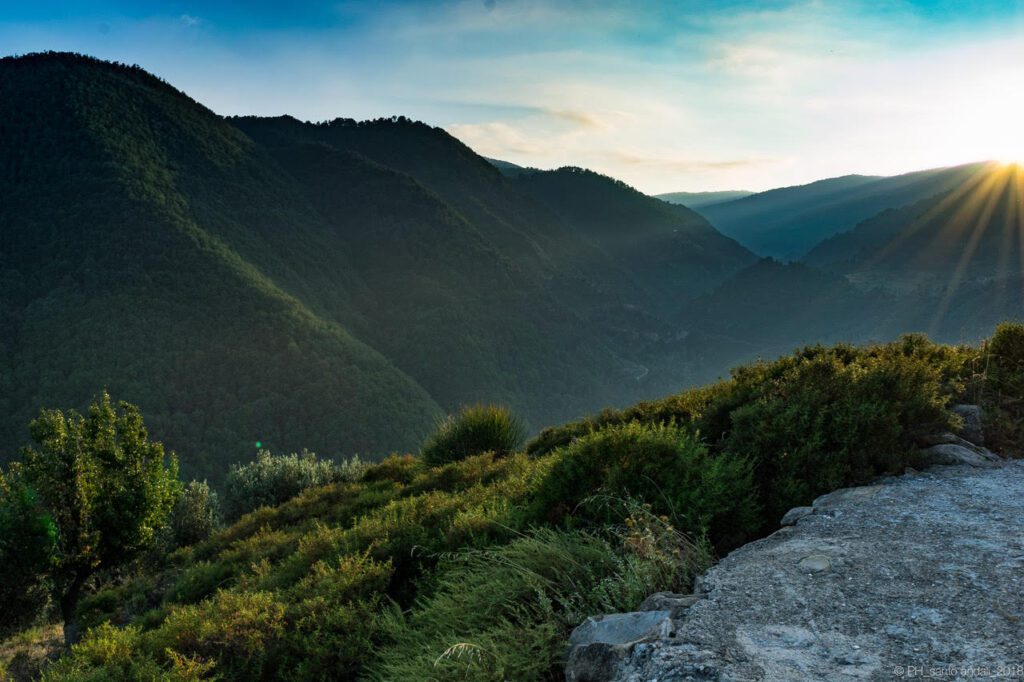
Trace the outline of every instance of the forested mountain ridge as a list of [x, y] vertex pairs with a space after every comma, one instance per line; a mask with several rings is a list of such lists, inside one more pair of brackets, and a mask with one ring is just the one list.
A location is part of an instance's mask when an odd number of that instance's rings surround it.
[[[419, 385], [342, 327], [314, 313], [276, 282], [286, 280], [287, 262], [276, 256], [259, 269], [244, 257], [257, 251], [275, 254], [273, 211], [290, 210], [294, 227], [313, 219], [309, 212], [290, 203], [258, 150], [243, 135], [165, 84], [138, 70], [60, 54], [0, 61], [0, 142], [5, 148], [1, 173], [6, 196], [0, 207], [0, 269], [2, 273], [9, 410], [2, 423], [3, 453], [9, 456], [25, 438], [24, 425], [44, 404], [81, 404], [103, 386], [139, 400], [156, 431], [170, 444], [189, 451], [183, 458], [188, 470], [198, 475], [217, 475], [227, 458], [244, 458], [258, 440], [278, 446], [297, 438], [327, 448], [340, 441], [353, 450], [387, 447], [392, 441], [412, 445], [441, 408]], [[381, 405], [382, 410], [364, 411], [365, 401]]]
[[[442, 130], [399, 118], [360, 123], [343, 119], [319, 126], [290, 119], [223, 119], [143, 70], [70, 54], [51, 53], [0, 60], [0, 175], [5, 195], [0, 211], [0, 383], [7, 408], [0, 422], [0, 456], [9, 457], [25, 439], [24, 425], [44, 404], [80, 407], [102, 387], [139, 404], [155, 435], [180, 452], [187, 475], [219, 478], [228, 462], [251, 458], [256, 441], [278, 450], [308, 447], [328, 455], [414, 448], [437, 414], [477, 400], [509, 402], [537, 428], [591, 410], [663, 393], [693, 380], [693, 367], [672, 364], [646, 381], [637, 381], [663, 354], [673, 323], [658, 314], [669, 291], [672, 307], [716, 285], [755, 257], [685, 209], [676, 209], [596, 174], [559, 171], [513, 181]], [[590, 200], [618, 210], [614, 220], [599, 221], [584, 209]], [[571, 202], [545, 195], [545, 186], [556, 182]]]
[[852, 175], [822, 180], [805, 185], [770, 190], [735, 200], [703, 207], [700, 212], [718, 229], [737, 240], [760, 255], [787, 260], [800, 258], [824, 239], [851, 229], [860, 222], [890, 208], [898, 208], [958, 186], [969, 180], [986, 163], [976, 163], [946, 168], [931, 169], [889, 177]]

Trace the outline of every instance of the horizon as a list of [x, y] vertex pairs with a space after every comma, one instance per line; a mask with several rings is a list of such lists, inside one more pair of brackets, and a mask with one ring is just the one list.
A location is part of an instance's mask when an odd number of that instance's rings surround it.
[[0, 35], [10, 55], [49, 50], [74, 51], [109, 60], [138, 64], [222, 115], [291, 115], [304, 121], [401, 115], [444, 128], [483, 156], [539, 168], [582, 166], [618, 178], [648, 194], [729, 190], [761, 191], [850, 174], [887, 176], [984, 160], [1019, 161], [1024, 154], [1014, 120], [1024, 97], [1013, 84], [1024, 80], [1024, 3], [975, 2], [966, 7], [940, 2], [699, 2], [684, 9], [645, 4], [543, 0], [425, 3], [314, 2], [289, 10], [261, 1], [240, 9], [231, 3], [152, 2], [139, 6], [119, 0], [98, 0], [66, 8], [49, 0], [6, 10], [0, 17]]

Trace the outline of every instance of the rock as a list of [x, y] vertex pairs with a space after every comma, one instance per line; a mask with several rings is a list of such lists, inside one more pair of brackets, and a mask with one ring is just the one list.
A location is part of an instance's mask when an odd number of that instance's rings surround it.
[[573, 647], [597, 643], [606, 644], [625, 644], [637, 641], [649, 636], [667, 636], [672, 627], [670, 611], [665, 610], [660, 611], [643, 611], [593, 616], [572, 631], [569, 640], [569, 646]]
[[[650, 610], [629, 613], [613, 614], [590, 617], [573, 631], [569, 639], [569, 651], [566, 659], [565, 674], [568, 682], [597, 682], [615, 679], [618, 665], [631, 651], [638, 642], [668, 637], [673, 629], [671, 617], [672, 613], [668, 610]], [[675, 598], [684, 598], [684, 595], [674, 595]], [[658, 593], [665, 596], [673, 593]]]
[[[901, 476], [861, 493], [847, 491], [823, 498], [827, 511], [815, 506], [817, 516], [732, 551], [702, 577], [703, 599], [677, 621], [671, 637], [637, 643], [617, 662], [612, 679], [624, 682], [744, 681], [890, 680], [897, 665], [950, 665], [958, 661], [976, 661], [985, 666], [1020, 659], [1024, 603], [1019, 598], [1024, 557], [1020, 521], [1024, 516], [1024, 460], [1006, 459], [997, 468], [943, 467], [918, 476]], [[810, 575], [800, 561], [818, 555], [829, 559], [831, 570]]]
[[666, 611], [671, 613], [672, 618], [678, 618], [682, 616], [688, 608], [700, 601], [702, 597], [698, 595], [686, 595], [669, 592], [658, 592], [647, 597], [639, 607], [637, 611]]
[[798, 564], [799, 568], [807, 572], [814, 573], [822, 572], [830, 570], [832, 565], [831, 559], [827, 555], [819, 554], [815, 554], [804, 557]]
[[618, 675], [619, 664], [629, 655], [632, 645], [620, 645], [596, 643], [587, 645], [580, 645], [570, 650], [565, 665], [565, 677], [568, 682], [603, 682], [615, 680]]
[[793, 526], [801, 519], [814, 513], [814, 508], [809, 506], [791, 508], [783, 517], [780, 522], [780, 526]]
[[984, 445], [984, 433], [982, 419], [982, 411], [980, 406], [967, 404], [953, 405], [952, 412], [962, 418], [963, 424], [960, 434], [964, 439], [979, 446]]
[[990, 467], [1000, 460], [997, 456], [984, 448], [970, 447], [964, 445], [951, 443], [940, 443], [919, 451], [924, 462], [929, 465], [967, 465], [977, 467]]

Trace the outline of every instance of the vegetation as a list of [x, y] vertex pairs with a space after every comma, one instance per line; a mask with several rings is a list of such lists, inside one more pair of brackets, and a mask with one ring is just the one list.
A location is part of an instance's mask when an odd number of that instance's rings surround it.
[[192, 481], [184, 487], [181, 496], [171, 511], [167, 524], [171, 547], [181, 547], [195, 544], [206, 539], [222, 526], [222, 513], [218, 494], [205, 482]]
[[[19, 661], [35, 661], [45, 680], [116, 679], [274, 679], [294, 674], [304, 679], [545, 679], [557, 670], [564, 640], [575, 625], [592, 612], [631, 608], [653, 590], [684, 590], [713, 555], [774, 529], [782, 512], [833, 488], [860, 483], [913, 464], [916, 437], [959, 425], [947, 406], [965, 398], [983, 403], [990, 431], [1009, 444], [1019, 433], [1024, 325], [1005, 324], [981, 347], [937, 345], [918, 335], [875, 346], [808, 347], [775, 361], [742, 366], [720, 383], [543, 432], [523, 451], [499, 455], [492, 445], [435, 466], [422, 457], [394, 455], [348, 476], [337, 475], [340, 468], [309, 456], [263, 457], [255, 464], [235, 468], [254, 474], [254, 490], [274, 491], [278, 476], [293, 482], [295, 472], [321, 472], [329, 481], [295, 488], [292, 498], [256, 508], [208, 536], [203, 522], [195, 544], [141, 557], [119, 570], [97, 572], [75, 615], [89, 629], [82, 642], [48, 666], [26, 653]], [[33, 516], [23, 511], [35, 490], [24, 478], [5, 476], [3, 522], [31, 529]], [[170, 518], [209, 520], [210, 490], [193, 483]], [[34, 630], [7, 645], [9, 650], [29, 651]], [[490, 416], [512, 417], [505, 410], [484, 410]]]
[[[138, 408], [123, 402], [115, 409], [106, 393], [91, 405], [88, 416], [56, 410], [45, 411], [29, 427], [37, 446], [24, 449], [21, 462], [11, 470], [15, 493], [3, 502], [12, 504], [18, 517], [16, 531], [27, 531], [27, 536], [11, 538], [8, 552], [21, 545], [43, 540], [38, 548], [28, 548], [36, 575], [47, 576], [59, 605], [66, 642], [77, 641], [78, 628], [76, 613], [83, 586], [99, 570], [122, 566], [153, 544], [180, 492], [176, 461], [172, 455], [168, 464], [161, 444], [149, 442]], [[26, 559], [3, 553], [0, 563], [23, 564]], [[26, 503], [35, 502], [37, 509], [27, 513]]]
[[427, 465], [437, 466], [464, 459], [469, 456], [489, 452], [499, 456], [507, 456], [519, 448], [525, 440], [527, 432], [524, 423], [506, 407], [490, 405], [476, 405], [464, 407], [457, 416], [450, 415], [439, 423], [421, 448], [421, 456]]
[[248, 463], [231, 465], [224, 484], [225, 511], [228, 519], [234, 520], [246, 513], [263, 506], [274, 506], [290, 499], [305, 489], [343, 480], [355, 480], [363, 473], [365, 466], [356, 455], [339, 466], [328, 460], [319, 460], [315, 454], [308, 451], [277, 457], [267, 450], [260, 450], [256, 459]]

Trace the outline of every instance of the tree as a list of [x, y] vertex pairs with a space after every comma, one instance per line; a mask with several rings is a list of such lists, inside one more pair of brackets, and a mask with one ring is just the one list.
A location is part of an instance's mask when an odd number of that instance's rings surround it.
[[30, 434], [36, 445], [22, 451], [24, 481], [57, 528], [56, 552], [48, 567], [55, 597], [60, 607], [66, 644], [78, 639], [76, 608], [85, 583], [96, 571], [125, 564], [150, 545], [180, 495], [176, 457], [166, 458], [161, 443], [150, 442], [138, 408], [124, 401], [114, 407], [105, 391], [90, 407], [87, 418], [73, 411], [45, 410], [30, 425]]
[[5, 605], [0, 611], [0, 638], [32, 623], [47, 606], [50, 592], [46, 568], [53, 559], [56, 546], [57, 530], [49, 514], [41, 508], [34, 492], [26, 486], [18, 466], [13, 464], [6, 474], [0, 470], [0, 565], [3, 571], [3, 578], [0, 582], [0, 604]]

